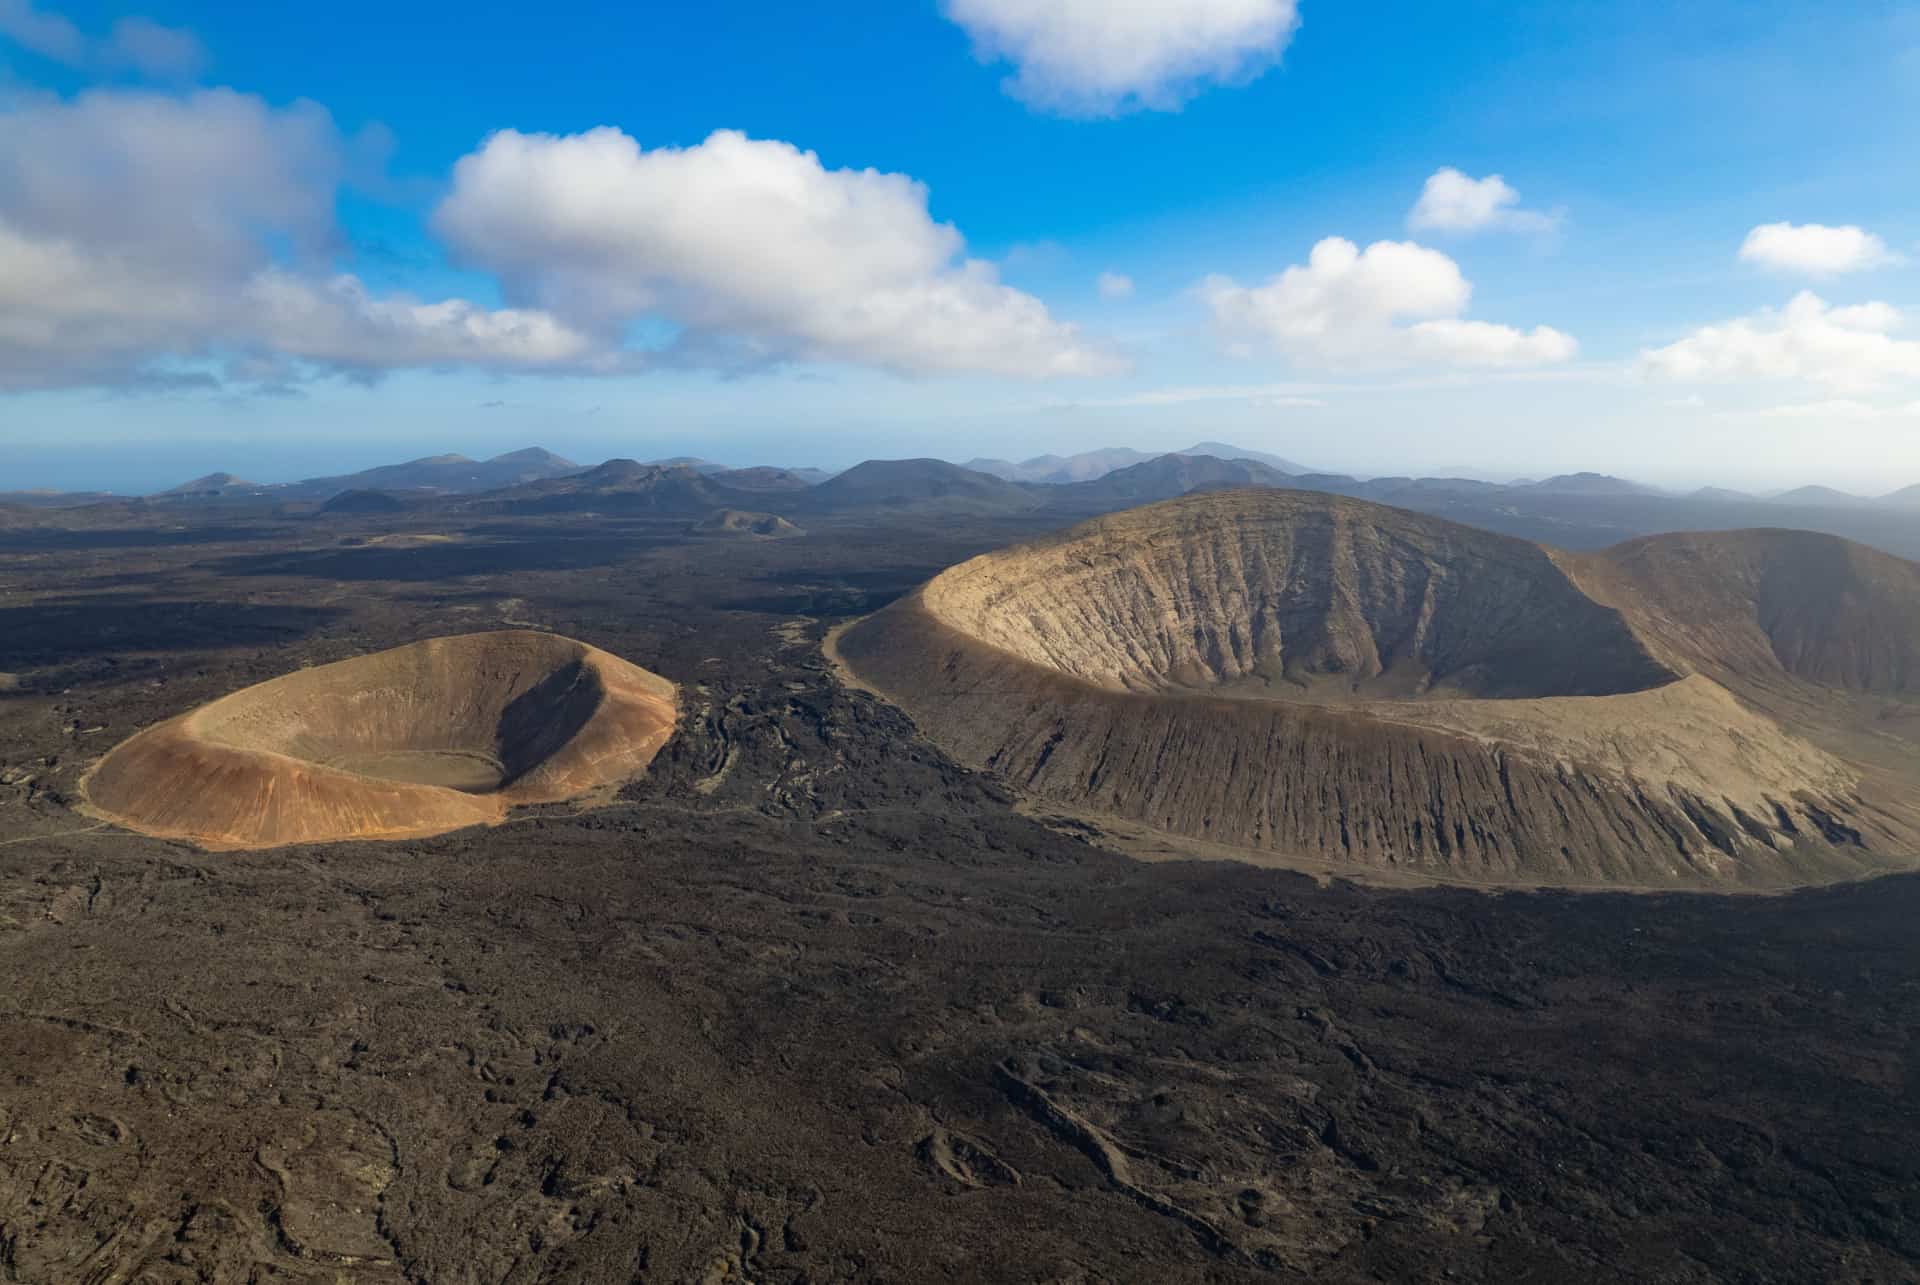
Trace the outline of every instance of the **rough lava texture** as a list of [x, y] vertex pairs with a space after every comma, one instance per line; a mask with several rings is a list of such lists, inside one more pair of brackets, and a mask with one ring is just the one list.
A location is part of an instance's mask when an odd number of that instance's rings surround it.
[[142, 732], [117, 746], [89, 773], [84, 792], [94, 812], [127, 828], [216, 848], [259, 848], [306, 842], [420, 837], [502, 820], [513, 806], [564, 801], [619, 784], [643, 772], [677, 725], [676, 692], [668, 681], [586, 644], [536, 631], [505, 631], [436, 639], [288, 675], [238, 692]]
[[[1728, 585], [1719, 554], [1698, 570], [1700, 544], [1739, 547], [1753, 535], [1657, 538], [1581, 559], [1430, 517], [1320, 493], [1248, 491], [1198, 495], [1102, 518], [1059, 535], [968, 561], [839, 636], [835, 653], [856, 677], [899, 702], [934, 740], [1046, 802], [1275, 857], [1487, 883], [1635, 886], [1774, 886], [1839, 879], [1911, 863], [1920, 835], [1912, 809], [1896, 796], [1868, 796], [1854, 766], [1731, 693], [1722, 678], [1766, 663], [1814, 682], [1897, 685], [1911, 681], [1911, 639], [1897, 628], [1920, 601], [1912, 566], [1819, 536], [1816, 551], [1764, 547], [1761, 568]], [[1766, 604], [1794, 600], [1799, 576], [1855, 619], [1844, 628], [1824, 628], [1816, 611], [1787, 618]], [[1829, 542], [1865, 571], [1835, 589]]]

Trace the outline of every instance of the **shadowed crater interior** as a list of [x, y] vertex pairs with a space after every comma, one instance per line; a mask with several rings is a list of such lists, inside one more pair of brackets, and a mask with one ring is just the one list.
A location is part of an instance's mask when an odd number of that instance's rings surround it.
[[89, 802], [101, 815], [131, 828], [217, 847], [251, 847], [337, 839], [414, 837], [502, 819], [511, 806], [579, 798], [643, 772], [676, 724], [675, 692], [668, 681], [583, 643], [539, 632], [509, 631], [438, 639], [300, 672], [244, 690], [134, 736], [112, 751], [92, 772], [86, 786]]

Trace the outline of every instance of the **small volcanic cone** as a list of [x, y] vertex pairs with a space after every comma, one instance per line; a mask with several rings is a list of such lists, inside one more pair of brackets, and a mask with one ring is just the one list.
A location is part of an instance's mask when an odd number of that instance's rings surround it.
[[806, 534], [801, 528], [786, 519], [772, 514], [728, 509], [717, 511], [706, 518], [691, 524], [688, 533], [698, 535], [712, 535], [764, 539], [776, 539], [793, 537]]
[[94, 812], [126, 828], [218, 849], [269, 847], [293, 843], [420, 837], [502, 820], [513, 806], [569, 800], [609, 788], [643, 773], [677, 725], [676, 689], [664, 679], [581, 642], [533, 631], [505, 631], [437, 639], [291, 674], [238, 692], [145, 731], [116, 746], [89, 774], [83, 789]]

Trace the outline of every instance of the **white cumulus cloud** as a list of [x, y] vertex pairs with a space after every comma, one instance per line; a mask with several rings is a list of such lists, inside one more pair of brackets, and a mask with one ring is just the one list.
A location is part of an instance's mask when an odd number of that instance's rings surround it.
[[1641, 369], [1656, 377], [1681, 381], [1798, 380], [1853, 394], [1920, 379], [1920, 342], [1897, 335], [1906, 320], [1899, 310], [1882, 301], [1837, 308], [1811, 292], [1801, 292], [1785, 308], [1702, 327], [1675, 343], [1641, 353]]
[[330, 267], [339, 245], [332, 211], [346, 147], [326, 113], [308, 104], [277, 110], [256, 98], [222, 90], [176, 96], [100, 91], [69, 101], [35, 98], [0, 114], [0, 389], [130, 385], [180, 377], [179, 364], [292, 377], [295, 363], [358, 375], [410, 365], [587, 366], [605, 359], [588, 337], [551, 318], [519, 310], [491, 311], [460, 300], [433, 302], [373, 294], [358, 279]]
[[1464, 318], [1473, 289], [1454, 261], [1443, 253], [1408, 242], [1378, 242], [1362, 250], [1352, 242], [1335, 236], [1315, 244], [1307, 264], [1292, 266], [1263, 285], [1245, 286], [1221, 275], [1208, 278], [1199, 289], [1223, 338], [1236, 347], [1267, 346], [1301, 363], [1329, 367], [1430, 366], [1488, 368], [1535, 366], [1565, 361], [1576, 355], [1577, 345], [1570, 336], [1544, 325], [1528, 331]]
[[465, 262], [498, 275], [510, 299], [609, 337], [644, 318], [677, 326], [676, 357], [719, 362], [839, 360], [905, 373], [977, 372], [1030, 377], [1108, 373], [1122, 365], [1053, 316], [1039, 299], [1003, 284], [991, 263], [966, 257], [959, 230], [929, 216], [927, 188], [907, 176], [870, 170], [827, 170], [814, 153], [724, 130], [693, 147], [646, 150], [622, 131], [605, 127], [567, 137], [500, 131], [455, 167], [453, 189], [435, 215], [435, 227]]
[[1129, 298], [1135, 294], [1135, 284], [1132, 278], [1124, 274], [1108, 271], [1100, 274], [1096, 284], [1102, 298], [1113, 300]]
[[1895, 264], [1901, 261], [1879, 237], [1857, 226], [1797, 225], [1783, 222], [1757, 226], [1747, 235], [1739, 251], [1740, 260], [1773, 270], [1812, 276], [1832, 276]]
[[1528, 232], [1549, 232], [1558, 225], [1558, 216], [1519, 207], [1520, 194], [1498, 174], [1476, 180], [1456, 168], [1444, 167], [1428, 178], [1418, 201], [1408, 215], [1408, 225], [1414, 229], [1465, 232], [1498, 229]]
[[969, 34], [982, 60], [1010, 62], [1016, 70], [1005, 86], [1013, 96], [1038, 109], [1074, 116], [1104, 116], [1137, 109], [1175, 110], [1211, 84], [1238, 85], [1254, 79], [1279, 60], [1299, 23], [1297, 0], [944, 0], [944, 13]]

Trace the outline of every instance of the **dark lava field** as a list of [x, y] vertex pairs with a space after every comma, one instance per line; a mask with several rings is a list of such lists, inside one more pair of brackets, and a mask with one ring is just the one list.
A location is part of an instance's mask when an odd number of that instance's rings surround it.
[[[791, 539], [690, 534], [685, 518], [410, 514], [319, 519], [169, 510], [146, 523], [0, 530], [0, 1280], [30, 1282], [1099, 1282], [1103, 1281], [1890, 1282], [1920, 1280], [1920, 876], [1768, 897], [1374, 888], [1226, 862], [1139, 863], [1018, 812], [1006, 786], [945, 759], [898, 710], [840, 683], [818, 647], [830, 626], [879, 608], [958, 560], [1061, 524], [1044, 516], [816, 517]], [[124, 736], [255, 681], [439, 635], [509, 628], [552, 629], [678, 682], [684, 723], [645, 775], [604, 807], [547, 806], [436, 839], [213, 853], [112, 828], [77, 811], [82, 772]]]

